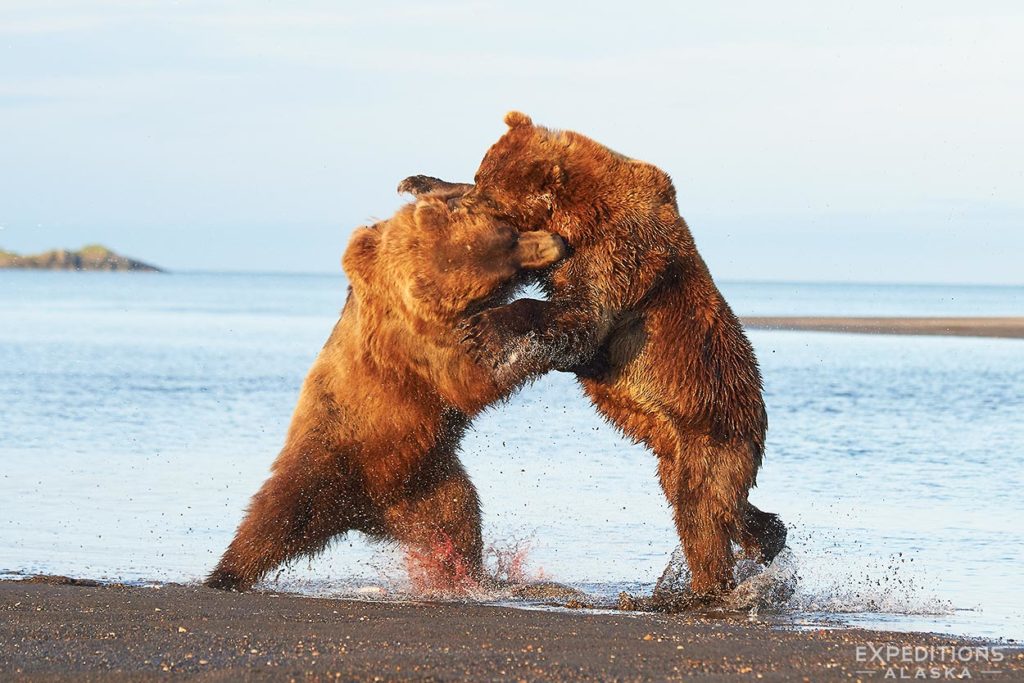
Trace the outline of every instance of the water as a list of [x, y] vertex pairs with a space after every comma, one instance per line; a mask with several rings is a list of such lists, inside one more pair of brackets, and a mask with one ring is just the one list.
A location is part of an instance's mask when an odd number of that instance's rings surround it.
[[[115, 580], [196, 581], [213, 566], [280, 446], [303, 377], [335, 320], [346, 296], [344, 279], [329, 276], [88, 274], [0, 272], [0, 501], [0, 572], [46, 572]], [[930, 630], [988, 637], [1024, 638], [1022, 455], [1024, 451], [1024, 341], [760, 331], [751, 333], [764, 371], [771, 425], [766, 461], [751, 499], [761, 508], [779, 513], [791, 528], [789, 566], [801, 579], [784, 610], [792, 621], [816, 623], [824, 617], [867, 627]], [[483, 499], [485, 535], [498, 553], [527, 548], [528, 572], [604, 595], [651, 589], [676, 543], [669, 512], [656, 483], [654, 458], [642, 448], [627, 443], [597, 417], [568, 375], [551, 374], [479, 419], [463, 443], [463, 459]], [[739, 314], [1023, 315], [1024, 288], [726, 283], [723, 288]], [[285, 569], [276, 585], [323, 594], [350, 594], [365, 584], [393, 586], [402, 572], [396, 551], [369, 544], [353, 533], [316, 560]]]

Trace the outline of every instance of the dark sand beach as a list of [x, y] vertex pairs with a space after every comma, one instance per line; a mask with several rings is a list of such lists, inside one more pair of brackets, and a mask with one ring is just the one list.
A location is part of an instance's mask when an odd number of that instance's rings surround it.
[[[640, 613], [535, 610], [471, 603], [395, 603], [326, 599], [266, 593], [228, 594], [191, 586], [134, 587], [70, 584], [66, 579], [0, 582], [0, 680], [146, 680], [176, 677], [210, 681], [257, 680], [656, 680], [697, 677], [719, 680], [813, 681], [882, 679], [888, 668], [879, 661], [865, 661], [882, 644], [939, 648], [983, 646], [978, 642], [936, 635], [876, 632], [857, 629], [800, 630], [770, 621]], [[1024, 650], [1007, 646], [999, 650], [998, 661], [966, 664], [973, 679], [1024, 680]]]
[[742, 317], [742, 323], [750, 329], [795, 330], [869, 334], [930, 335], [1009, 338], [1024, 338], [1024, 317], [835, 317], [819, 317], [774, 316], [770, 317]]

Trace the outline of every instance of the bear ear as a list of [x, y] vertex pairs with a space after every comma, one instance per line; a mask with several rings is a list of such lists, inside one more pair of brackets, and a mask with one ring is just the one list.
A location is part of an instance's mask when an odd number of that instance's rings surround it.
[[449, 222], [449, 214], [445, 203], [435, 198], [426, 198], [418, 201], [416, 205], [414, 216], [417, 227], [423, 229], [433, 231], [441, 230], [447, 226]]
[[375, 227], [364, 227], [356, 228], [353, 233], [342, 259], [342, 266], [350, 282], [365, 282], [369, 280], [369, 273], [375, 262], [380, 241], [380, 231]]
[[510, 111], [504, 116], [504, 121], [510, 129], [520, 127], [528, 127], [533, 125], [531, 118], [527, 115], [521, 112], [515, 111]]

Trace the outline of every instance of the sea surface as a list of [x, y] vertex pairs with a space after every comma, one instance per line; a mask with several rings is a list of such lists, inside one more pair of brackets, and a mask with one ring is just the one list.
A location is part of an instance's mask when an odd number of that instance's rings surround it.
[[[120, 581], [196, 582], [213, 566], [280, 447], [300, 385], [345, 301], [346, 285], [341, 276], [7, 272], [0, 278], [0, 574], [53, 573]], [[994, 638], [1024, 639], [1024, 341], [1016, 340], [751, 331], [765, 379], [770, 426], [766, 459], [751, 500], [760, 507], [780, 514], [790, 527], [790, 549], [780, 562], [799, 577], [794, 596], [777, 608], [794, 624], [841, 623], [875, 628], [928, 630]], [[601, 596], [650, 590], [676, 544], [670, 513], [657, 484], [653, 455], [623, 439], [596, 415], [570, 376], [555, 372], [479, 418], [463, 443], [463, 460], [481, 495], [490, 562], [523, 560], [527, 576], [563, 582]], [[740, 315], [1024, 315], [1024, 287], [726, 283], [721, 288]], [[299, 562], [264, 582], [267, 587], [326, 595], [402, 595], [404, 574], [401, 553], [351, 534], [315, 560]]]

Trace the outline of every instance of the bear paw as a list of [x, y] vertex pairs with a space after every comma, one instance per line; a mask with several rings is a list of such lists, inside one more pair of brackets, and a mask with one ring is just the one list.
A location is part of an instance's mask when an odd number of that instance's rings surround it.
[[483, 366], [496, 369], [513, 361], [518, 354], [516, 348], [521, 346], [521, 335], [516, 334], [507, 324], [501, 308], [482, 311], [467, 318], [461, 325], [463, 332], [462, 343], [468, 347], [468, 351], [474, 361]]
[[408, 193], [417, 196], [435, 191], [440, 187], [449, 184], [435, 177], [423, 175], [414, 175], [403, 179], [398, 186], [397, 191], [400, 193]]

